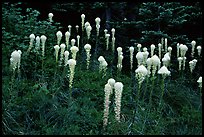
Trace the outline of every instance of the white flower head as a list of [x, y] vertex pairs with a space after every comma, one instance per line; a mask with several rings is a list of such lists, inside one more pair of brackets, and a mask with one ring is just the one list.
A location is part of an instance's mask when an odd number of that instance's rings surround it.
[[85, 17], [85, 15], [83, 14], [81, 14], [81, 18], [84, 19]]
[[89, 44], [85, 44], [84, 49], [86, 50], [90, 50], [91, 49], [91, 45]]
[[66, 31], [65, 34], [66, 37], [70, 37], [70, 32], [68, 31]]
[[116, 82], [114, 85], [114, 87], [117, 91], [122, 92], [123, 88], [123, 84], [120, 82]]
[[73, 39], [71, 41], [71, 45], [74, 46], [76, 41], [77, 40]]
[[30, 36], [29, 36], [32, 41], [35, 39], [35, 35], [34, 34], [30, 34]]
[[144, 46], [143, 51], [146, 52], [147, 50], [146, 46], [145, 48]]
[[100, 24], [101, 19], [98, 17], [95, 19], [96, 24]]
[[161, 62], [158, 56], [156, 55], [155, 55], [151, 57], [152, 61], [152, 63], [154, 66], [158, 66]]
[[168, 47], [168, 50], [169, 52], [172, 51], [172, 47]]
[[60, 31], [59, 30], [56, 34], [57, 38], [61, 38], [62, 36], [62, 32]]
[[90, 27], [90, 23], [88, 21], [85, 23], [85, 27], [86, 29], [89, 25]]
[[170, 71], [168, 70], [166, 66], [162, 66], [158, 71], [158, 74], [166, 75], [170, 75]]
[[68, 62], [69, 66], [75, 66], [76, 64], [76, 60], [72, 59], [69, 59]]
[[130, 46], [132, 47], [129, 47], [130, 52], [133, 53], [134, 51], [134, 47]]
[[52, 18], [54, 16], [53, 13], [49, 13], [48, 16], [50, 18]]
[[135, 73], [140, 73], [144, 76], [146, 76], [148, 74], [148, 70], [147, 69], [144, 65], [140, 65], [135, 71]]
[[202, 83], [202, 77], [201, 75], [197, 81], [198, 83]]
[[60, 46], [61, 49], [65, 49], [66, 46], [63, 42]]
[[137, 52], [136, 57], [138, 60], [143, 60], [143, 52], [139, 52], [141, 51]]
[[196, 41], [193, 40], [191, 43], [191, 44], [193, 48], [196, 44]]
[[114, 87], [114, 85], [116, 81], [112, 78], [108, 79], [108, 82], [113, 89]]
[[47, 38], [45, 35], [43, 35], [39, 38], [41, 38], [41, 42], [44, 43], [45, 43], [45, 42]]
[[101, 65], [104, 67], [105, 67], [109, 64], [104, 60]]
[[55, 45], [54, 48], [56, 51], [59, 51], [60, 48], [59, 45]]
[[99, 56], [98, 61], [101, 62], [105, 61], [104, 57], [103, 56]]
[[79, 50], [79, 48], [75, 46], [72, 46], [70, 49], [72, 53], [80, 51]]
[[69, 56], [69, 51], [65, 51], [64, 53], [65, 57], [68, 56]]

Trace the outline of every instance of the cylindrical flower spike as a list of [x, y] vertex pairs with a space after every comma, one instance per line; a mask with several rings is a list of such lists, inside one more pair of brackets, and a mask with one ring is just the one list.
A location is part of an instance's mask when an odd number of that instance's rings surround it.
[[97, 36], [99, 36], [100, 25], [98, 24], [96, 24], [96, 26]]
[[170, 56], [171, 58], [172, 47], [168, 47], [169, 58]]
[[143, 54], [143, 63], [141, 64], [146, 65], [146, 61], [148, 57], [149, 53], [148, 51], [144, 51], [142, 52]]
[[76, 62], [77, 61], [73, 59], [69, 59], [68, 62], [70, 70], [69, 81], [69, 87], [71, 90], [73, 83], [74, 73]]
[[135, 71], [136, 75], [135, 73], [135, 76], [139, 83], [139, 85], [141, 85], [145, 78], [148, 74], [148, 71], [144, 65], [142, 65], [138, 66], [138, 67]]
[[82, 27], [82, 33], [84, 30], [84, 26], [85, 16], [86, 15], [82, 14], [81, 15], [82, 23], [81, 21]]
[[151, 49], [151, 57], [154, 55], [155, 45], [153, 44], [152, 43], [150, 47]]
[[180, 45], [181, 44], [177, 43], [177, 59], [179, 57], [179, 53]]
[[115, 37], [112, 37], [112, 52], [116, 51], [115, 50]]
[[167, 42], [167, 38], [165, 38], [165, 52], [167, 52], [167, 45], [168, 47]]
[[177, 59], [179, 62], [179, 72], [181, 69], [183, 59], [183, 57], [178, 57]]
[[136, 59], [137, 59], [138, 66], [141, 65], [142, 65], [143, 61], [143, 53], [139, 51], [136, 55]]
[[[164, 62], [163, 66], [165, 64], [166, 67], [168, 67], [170, 63], [170, 55], [168, 51], [165, 55], [164, 53], [164, 59], [165, 57], [163, 64]], [[163, 61], [163, 60], [162, 59], [162, 61]]]
[[63, 61], [64, 53], [66, 45], [62, 43], [60, 46], [61, 52], [60, 57], [60, 61], [59, 66], [61, 66]]
[[194, 40], [191, 42], [192, 48], [191, 56], [194, 57], [194, 53], [196, 42]]
[[111, 95], [113, 93], [114, 85], [116, 81], [112, 78], [111, 77], [108, 81], [108, 85], [109, 83], [112, 89], [110, 93]]
[[198, 87], [202, 88], [202, 77], [201, 75], [197, 81], [199, 85]]
[[40, 48], [40, 37], [38, 35], [36, 38], [36, 45], [35, 43], [36, 47], [35, 45], [37, 52]]
[[71, 30], [72, 26], [70, 25], [68, 25], [68, 30], [70, 33], [71, 36]]
[[52, 17], [53, 19], [53, 13], [49, 13], [48, 16], [50, 22], [53, 22]]
[[69, 51], [65, 51], [64, 53], [65, 59], [64, 61], [65, 65], [63, 66], [67, 66], [68, 64], [69, 55]]
[[108, 31], [107, 29], [104, 29], [104, 36], [106, 39], [106, 35]]
[[191, 60], [193, 61], [189, 61], [190, 72], [192, 73], [196, 66], [197, 60], [195, 59]]
[[55, 45], [54, 47], [55, 51], [56, 63], [58, 62], [58, 57], [59, 49], [60, 49], [59, 45]]
[[86, 27], [87, 37], [88, 41], [90, 38], [92, 27], [90, 25]]
[[122, 54], [118, 56], [118, 62], [117, 67], [120, 72], [122, 69], [122, 65], [123, 55]]
[[45, 44], [47, 37], [44, 35], [41, 36], [42, 48], [42, 57], [44, 57], [45, 51]]
[[114, 109], [115, 113], [115, 117], [116, 121], [120, 122], [120, 118], [121, 108], [121, 100], [123, 88], [123, 84], [120, 82], [116, 82], [114, 86], [115, 90], [115, 108]]
[[19, 51], [16, 50], [12, 52], [11, 55], [10, 61], [11, 65], [10, 63], [11, 68], [13, 71], [14, 73], [15, 71], [18, 66], [18, 73], [20, 71], [20, 67], [21, 53], [23, 52]]
[[152, 60], [151, 58], [147, 58], [146, 63], [147, 64], [148, 76], [149, 77], [151, 73]]
[[109, 46], [109, 40], [110, 34], [106, 34], [106, 50], [108, 50]]
[[117, 48], [118, 56], [122, 54], [122, 47], [119, 47]]
[[98, 17], [95, 19], [96, 25], [97, 36], [99, 36], [99, 32], [100, 24], [101, 19]]
[[35, 36], [36, 35], [32, 34], [28, 37], [30, 37], [30, 42], [29, 47], [27, 51], [27, 52], [31, 52], [30, 51], [33, 46], [33, 44], [35, 37]]
[[102, 66], [103, 76], [104, 78], [106, 75], [106, 74], [108, 63], [107, 64], [106, 60], [104, 60], [101, 65]]
[[158, 45], [159, 55], [159, 59], [161, 59], [161, 48], [162, 46], [160, 42]]
[[84, 48], [86, 52], [87, 58], [86, 57], [87, 63], [87, 69], [89, 69], [90, 60], [91, 54], [90, 55], [91, 45], [90, 44], [86, 44], [84, 47]]
[[188, 47], [186, 45], [182, 44], [181, 43], [179, 47], [180, 49], [180, 53], [181, 57], [185, 57], [186, 52], [188, 49]]
[[70, 49], [72, 53], [72, 59], [76, 60], [76, 55], [79, 50], [78, 47], [74, 46], [73, 45]]
[[99, 67], [99, 73], [103, 72], [102, 71], [102, 65], [103, 61], [105, 61], [104, 57], [102, 56], [101, 56], [98, 58], [99, 64], [100, 62]]
[[133, 59], [134, 47], [129, 47], [130, 55], [130, 68], [132, 71], [133, 65]]
[[75, 27], [76, 29], [77, 34], [79, 30], [79, 26], [77, 24]]
[[142, 51], [141, 50], [142, 45], [141, 44], [137, 44], [138, 52]]
[[153, 78], [156, 72], [158, 66], [158, 70], [160, 67], [159, 67], [161, 62], [158, 56], [156, 55], [155, 55], [151, 57], [152, 63], [152, 74]]
[[57, 39], [57, 45], [60, 45], [60, 42], [62, 38], [62, 33], [63, 32], [59, 31], [56, 33]]
[[201, 46], [197, 46], [198, 56], [201, 56]]
[[111, 30], [112, 33], [112, 37], [115, 37], [115, 29], [113, 27]]
[[183, 70], [185, 70], [186, 57], [183, 57]]
[[75, 46], [76, 41], [77, 40], [73, 39], [71, 41], [71, 47]]
[[105, 86], [104, 90], [105, 92], [104, 107], [103, 123], [104, 128], [106, 125], [107, 127], [108, 121], [109, 109], [109, 105], [111, 101], [109, 101], [110, 96], [112, 88], [110, 84], [107, 83]]
[[65, 38], [67, 49], [69, 49], [69, 45], [70, 33], [68, 30], [65, 34]]
[[77, 46], [79, 49], [80, 38], [79, 34], [78, 36], [77, 34]]

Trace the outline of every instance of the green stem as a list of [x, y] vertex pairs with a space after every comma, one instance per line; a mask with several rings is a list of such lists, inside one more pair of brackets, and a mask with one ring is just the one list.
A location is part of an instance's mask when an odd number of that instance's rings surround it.
[[164, 85], [165, 87], [164, 82], [165, 76], [162, 76], [162, 80], [161, 89], [162, 89], [161, 94], [159, 106], [159, 111], [161, 111], [163, 106], [163, 101], [164, 89]]
[[152, 77], [152, 83], [150, 92], [149, 103], [150, 109], [152, 105], [152, 94], [154, 86], [154, 77]]

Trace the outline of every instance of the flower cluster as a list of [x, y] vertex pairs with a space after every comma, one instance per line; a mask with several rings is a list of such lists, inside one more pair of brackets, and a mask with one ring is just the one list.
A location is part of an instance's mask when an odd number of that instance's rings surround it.
[[91, 45], [90, 44], [86, 44], [84, 47], [84, 50], [85, 48], [87, 59], [86, 57], [87, 63], [87, 69], [89, 69], [90, 60], [91, 54], [90, 55]]
[[197, 61], [198, 60], [194, 59], [190, 61], [189, 62], [190, 72], [192, 73], [195, 68]]
[[16, 51], [18, 50], [16, 50], [11, 53], [10, 63], [10, 67], [13, 72], [15, 72], [16, 68], [18, 68], [18, 72], [20, 72], [20, 68], [21, 54], [22, 54], [21, 50]]

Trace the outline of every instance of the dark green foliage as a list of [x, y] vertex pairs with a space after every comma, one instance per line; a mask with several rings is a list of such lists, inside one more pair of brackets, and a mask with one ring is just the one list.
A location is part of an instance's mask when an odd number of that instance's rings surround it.
[[[72, 89], [69, 88], [69, 67], [60, 66], [56, 65], [53, 45], [54, 47], [57, 43], [56, 32], [64, 27], [59, 23], [55, 21], [51, 24], [47, 19], [39, 20], [40, 12], [31, 8], [20, 8], [21, 3], [12, 4], [10, 3], [2, 3], [2, 132], [6, 135], [189, 135], [202, 135], [202, 101], [199, 92], [197, 80], [202, 71], [202, 59], [196, 55], [195, 58], [199, 60], [195, 70], [191, 75], [187, 62], [185, 71], [178, 72], [178, 63], [173, 53], [170, 68], [171, 76], [166, 78], [164, 82], [163, 106], [160, 110], [160, 99], [162, 88], [162, 77], [156, 74], [155, 78], [151, 77], [145, 80], [140, 89], [136, 80], [134, 71], [138, 64], [134, 63], [134, 68], [131, 73], [129, 66], [129, 47], [134, 43], [142, 43], [146, 46], [149, 42], [153, 43], [157, 43], [161, 37], [167, 37], [170, 41], [170, 45], [174, 45], [178, 42], [190, 44], [188, 33], [178, 33], [184, 29], [183, 25], [188, 24], [190, 20], [194, 25], [198, 24], [201, 14], [198, 3], [187, 5], [180, 3], [159, 3], [155, 2], [145, 3], [139, 3], [131, 8], [132, 3], [126, 2], [99, 2], [87, 3], [83, 2], [81, 3], [70, 3], [66, 4], [60, 3], [53, 4], [52, 8], [58, 11], [76, 11], [81, 13], [87, 10], [87, 15], [90, 16], [94, 13], [93, 20], [97, 16], [94, 10], [106, 10], [110, 8], [112, 10], [111, 17], [107, 22], [103, 21], [101, 30], [97, 47], [94, 28], [89, 42], [92, 46], [91, 52], [90, 69], [86, 70], [86, 54], [83, 48], [84, 45], [80, 45], [80, 50], [77, 54], [77, 63], [74, 76]], [[109, 78], [113, 78], [118, 82], [122, 82], [124, 86], [121, 101], [121, 121], [120, 123], [115, 120], [114, 103], [115, 95], [111, 93], [110, 100], [108, 126], [103, 129], [104, 97], [104, 87]], [[103, 30], [106, 23], [112, 27], [116, 28], [116, 48], [120, 46], [123, 48], [123, 52], [124, 58], [122, 72], [117, 72], [117, 50], [113, 54], [111, 50], [105, 51], [104, 36]], [[32, 48], [30, 53], [26, 53], [29, 46], [29, 36], [32, 32], [36, 36], [45, 35], [47, 38], [45, 46], [45, 58], [43, 60], [40, 50]], [[22, 50], [20, 74], [15, 73], [14, 79], [12, 81], [12, 73], [9, 68], [10, 63], [9, 61], [11, 53], [15, 50]], [[101, 75], [98, 68], [99, 64], [97, 58], [103, 55], [108, 63], [108, 67], [106, 76]], [[131, 21], [127, 13], [133, 13], [138, 16]], [[149, 98], [152, 90], [152, 105], [149, 104]], [[138, 37], [131, 36], [136, 28]], [[85, 33], [83, 39], [84, 44], [88, 42]], [[197, 36], [198, 44], [201, 44], [202, 39]], [[73, 39], [77, 34], [73, 28]], [[138, 90], [142, 93], [137, 97]], [[65, 42], [63, 33], [62, 43]], [[118, 11], [122, 11], [120, 17]], [[42, 59], [44, 62], [42, 70]], [[114, 16], [118, 16], [116, 21]], [[171, 33], [172, 29], [176, 30]], [[127, 20], [123, 19], [127, 16]]]

